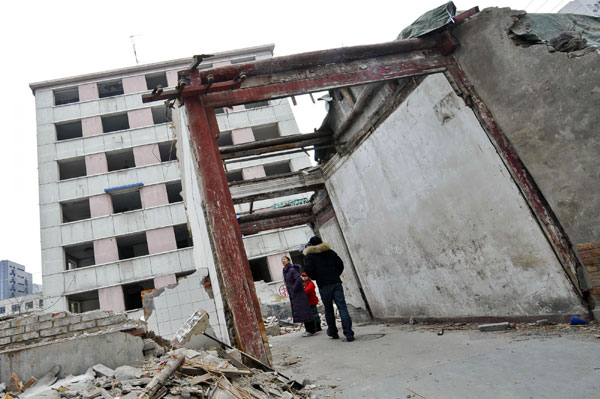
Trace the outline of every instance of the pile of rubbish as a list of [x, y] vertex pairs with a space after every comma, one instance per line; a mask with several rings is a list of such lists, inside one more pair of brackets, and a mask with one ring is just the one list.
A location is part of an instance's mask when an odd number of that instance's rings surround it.
[[257, 362], [257, 368], [246, 366], [241, 360], [245, 354], [235, 349], [195, 350], [183, 348], [167, 351], [160, 347], [141, 364], [134, 366], [120, 366], [115, 369], [99, 364], [89, 368], [85, 374], [76, 376], [71, 375], [59, 379], [60, 366], [56, 366], [43, 377], [37, 381], [33, 378], [23, 384], [15, 374], [9, 386], [1, 384], [0, 391], [5, 398], [91, 399], [96, 398], [102, 399], [119, 398], [123, 399], [198, 398], [217, 399], [310, 398], [310, 394], [303, 390], [303, 385]]
[[[280, 319], [274, 316], [270, 316], [263, 319], [264, 324], [268, 335], [271, 336], [285, 335], [291, 333], [300, 331], [304, 331], [304, 327], [303, 323], [294, 323], [292, 318]], [[327, 327], [325, 320], [324, 314], [320, 314], [321, 323], [322, 329]], [[337, 308], [336, 311], [336, 320], [338, 324], [341, 324], [341, 320], [337, 314]]]

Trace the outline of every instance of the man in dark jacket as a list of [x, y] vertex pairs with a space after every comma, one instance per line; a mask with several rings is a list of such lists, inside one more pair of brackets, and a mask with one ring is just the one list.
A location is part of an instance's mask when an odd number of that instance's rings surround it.
[[310, 239], [303, 253], [305, 256], [305, 272], [312, 279], [316, 281], [325, 310], [325, 315], [328, 328], [327, 335], [334, 339], [338, 339], [339, 335], [336, 325], [333, 304], [334, 301], [338, 309], [342, 323], [343, 332], [348, 342], [354, 341], [354, 333], [352, 329], [352, 322], [348, 312], [340, 276], [343, 272], [344, 266], [342, 261], [335, 251], [331, 250], [330, 244], [324, 243], [319, 237], [315, 236]]

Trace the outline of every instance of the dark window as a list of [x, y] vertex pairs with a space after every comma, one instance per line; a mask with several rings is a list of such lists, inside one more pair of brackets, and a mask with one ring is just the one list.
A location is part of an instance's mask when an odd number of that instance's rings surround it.
[[120, 260], [128, 259], [136, 257], [148, 255], [149, 253], [146, 237], [146, 233], [140, 233], [136, 234], [119, 237], [116, 238], [119, 256]]
[[2, 314], [6, 313], [6, 309], [5, 306], [1, 306], [0, 309], [0, 314]]
[[122, 80], [118, 80], [114, 81], [97, 83], [99, 97], [102, 98], [110, 97], [124, 94], [123, 86], [122, 84]]
[[165, 106], [160, 106], [162, 107], [155, 107], [151, 108], [152, 115], [154, 124], [160, 124], [165, 123], [171, 121], [171, 110]]
[[108, 172], [113, 171], [125, 169], [135, 167], [135, 160], [133, 150], [132, 148], [124, 150], [114, 151], [106, 153], [107, 164], [108, 166]]
[[261, 258], [253, 259], [249, 260], [249, 262], [254, 282], [255, 281], [260, 281], [271, 282], [272, 278], [269, 269], [267, 260], [266, 256]]
[[174, 226], [174, 230], [177, 247], [179, 249], [185, 248], [193, 246], [192, 238], [186, 224]]
[[104, 133], [129, 129], [128, 117], [126, 113], [120, 114], [105, 116], [101, 117], [103, 129]]
[[182, 202], [183, 200], [182, 195], [181, 197], [182, 188], [181, 181], [178, 181], [174, 182], [166, 183], [166, 188], [167, 192], [168, 200], [169, 203], [173, 203]]
[[159, 143], [159, 148], [160, 158], [161, 162], [167, 162], [175, 160], [177, 160], [177, 156], [176, 154], [177, 150], [175, 141], [169, 141], [171, 142], [167, 142]]
[[111, 193], [111, 197], [113, 206], [113, 213], [119, 213], [141, 209], [142, 207], [140, 191], [138, 189], [134, 191], [123, 192], [119, 193], [118, 191]]
[[94, 310], [100, 309], [100, 306], [98, 293], [97, 289], [92, 291], [90, 291], [67, 296], [68, 303], [70, 312], [75, 313], [82, 313]]
[[225, 131], [227, 132], [221, 132], [218, 138], [218, 145], [219, 147], [224, 146], [228, 146], [233, 145], [232, 137], [232, 133], [229, 131]]
[[20, 310], [20, 305], [18, 304], [15, 304], [11, 305], [11, 311], [14, 312], [19, 312]]
[[291, 173], [290, 161], [283, 161], [281, 162], [271, 163], [263, 165], [265, 171], [265, 175], [268, 176], [272, 176], [284, 174]]
[[83, 137], [82, 129], [82, 125], [80, 119], [79, 121], [63, 123], [57, 124], [55, 125], [57, 138], [58, 141], [66, 140], [76, 138]]
[[29, 301], [25, 303], [25, 308], [28, 309], [32, 309], [33, 307], [33, 301]]
[[275, 138], [280, 137], [279, 129], [277, 124], [270, 124], [272, 125], [267, 125], [252, 127], [253, 134], [256, 141], [260, 141]]
[[143, 305], [142, 300], [142, 291], [154, 289], [154, 280], [147, 280], [134, 283], [128, 284], [122, 286], [124, 297], [126, 310], [133, 310], [142, 308]]
[[93, 242], [86, 242], [80, 244], [64, 247], [65, 258], [66, 260], [66, 270], [72, 270], [83, 267], [90, 266], [95, 264]]
[[227, 181], [230, 183], [243, 180], [243, 177], [242, 170], [237, 170], [233, 171], [230, 171], [226, 173]]
[[87, 219], [91, 218], [91, 215], [89, 203], [89, 199], [86, 199], [68, 202], [61, 203], [62, 217], [63, 223], [66, 223], [81, 220]]
[[165, 88], [168, 87], [168, 84], [166, 72], [157, 72], [159, 73], [154, 73], [146, 75], [145, 76], [147, 87], [148, 90], [152, 90], [154, 89], [159, 85]]
[[39, 302], [39, 307], [42, 308], [43, 306], [43, 299], [40, 299]]
[[214, 113], [217, 114], [221, 114], [225, 113], [225, 111], [223, 107], [216, 107], [218, 108], [214, 108]]
[[81, 158], [71, 159], [58, 161], [59, 173], [59, 179], [62, 180], [85, 176], [87, 173], [86, 169], [85, 158]]
[[55, 105], [60, 105], [79, 102], [79, 93], [77, 87], [68, 88], [54, 91], [54, 95]]

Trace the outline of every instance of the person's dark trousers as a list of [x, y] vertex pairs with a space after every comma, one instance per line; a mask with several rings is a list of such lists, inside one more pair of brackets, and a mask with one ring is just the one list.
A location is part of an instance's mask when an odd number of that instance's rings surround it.
[[334, 284], [326, 285], [319, 288], [320, 295], [325, 309], [325, 316], [328, 327], [327, 335], [334, 337], [338, 336], [333, 305], [334, 301], [338, 309], [342, 323], [343, 333], [347, 338], [354, 337], [354, 333], [352, 329], [352, 322], [349, 314], [347, 308], [344, 295], [343, 288], [341, 283], [336, 283]]
[[321, 324], [321, 320], [318, 312], [318, 308], [317, 305], [313, 305], [312, 304], [311, 309], [314, 319], [316, 330], [317, 331], [322, 331]]
[[315, 334], [317, 330], [316, 329], [315, 322], [314, 320], [309, 322], [304, 322], [304, 324], [306, 331], [312, 334]]

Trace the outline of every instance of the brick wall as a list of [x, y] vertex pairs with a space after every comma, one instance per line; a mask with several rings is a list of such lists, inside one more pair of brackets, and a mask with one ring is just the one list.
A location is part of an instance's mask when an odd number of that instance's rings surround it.
[[591, 284], [590, 289], [590, 294], [595, 302], [596, 307], [600, 306], [600, 242], [596, 243], [590, 243], [577, 245], [576, 249], [582, 261]]
[[127, 318], [126, 314], [100, 310], [77, 314], [66, 312], [32, 314], [0, 322], [0, 352], [18, 346], [26, 346], [38, 343], [49, 342], [58, 339], [68, 338], [83, 334], [87, 334], [107, 330], [123, 330], [143, 327], [140, 323]]

